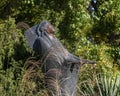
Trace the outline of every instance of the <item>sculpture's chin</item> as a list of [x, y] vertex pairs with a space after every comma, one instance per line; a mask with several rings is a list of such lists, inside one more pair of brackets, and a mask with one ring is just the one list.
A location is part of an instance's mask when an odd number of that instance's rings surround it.
[[52, 40], [54, 38], [53, 35], [49, 35], [49, 38]]

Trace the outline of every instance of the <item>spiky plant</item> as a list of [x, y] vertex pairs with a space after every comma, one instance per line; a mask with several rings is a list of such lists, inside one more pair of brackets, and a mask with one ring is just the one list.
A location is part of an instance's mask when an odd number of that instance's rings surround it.
[[120, 96], [120, 75], [116, 74], [118, 75], [114, 75], [111, 73], [105, 73], [107, 74], [103, 73], [101, 73], [95, 76], [97, 77], [94, 78], [94, 82], [93, 82], [90, 80], [83, 82], [81, 84], [82, 88], [81, 86], [80, 91], [81, 96]]

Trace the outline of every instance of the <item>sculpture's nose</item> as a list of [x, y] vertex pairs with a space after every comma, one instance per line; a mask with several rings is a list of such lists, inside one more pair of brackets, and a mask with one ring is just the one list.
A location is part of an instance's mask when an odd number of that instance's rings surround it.
[[55, 31], [54, 27], [52, 25], [50, 26], [51, 32], [52, 33], [56, 32]]
[[46, 30], [49, 35], [54, 35], [55, 30], [53, 26], [53, 25], [50, 24], [46, 26]]

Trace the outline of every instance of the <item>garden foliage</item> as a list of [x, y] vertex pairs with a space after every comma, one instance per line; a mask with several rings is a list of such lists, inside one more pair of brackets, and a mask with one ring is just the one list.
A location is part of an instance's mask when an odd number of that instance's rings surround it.
[[56, 0], [2, 0], [0, 3], [0, 62], [0, 92], [1, 96], [43, 96], [47, 96], [47, 93], [44, 87], [43, 77], [41, 72], [40, 65], [36, 60], [40, 60], [36, 56], [33, 51], [30, 50], [26, 44], [24, 34], [25, 29], [18, 29], [16, 24], [22, 21], [26, 23], [30, 26], [32, 26], [39, 23], [43, 20], [47, 20], [51, 22], [55, 26], [56, 32], [56, 37], [58, 37], [66, 48], [74, 54], [80, 57], [96, 61], [98, 65], [92, 66], [94, 65], [85, 65], [81, 67], [78, 83], [78, 92], [79, 96], [120, 96], [120, 0], [97, 0], [96, 7], [97, 5], [97, 10], [91, 12], [87, 9], [90, 4], [91, 0], [62, 0], [64, 1]]

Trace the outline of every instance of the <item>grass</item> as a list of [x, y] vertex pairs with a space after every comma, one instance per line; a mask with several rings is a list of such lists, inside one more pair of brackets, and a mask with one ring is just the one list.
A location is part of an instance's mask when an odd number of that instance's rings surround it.
[[[6, 75], [7, 76], [4, 76], [0, 75], [0, 96], [49, 96], [47, 90], [45, 88], [44, 77], [40, 69], [40, 62], [35, 60], [34, 58], [31, 58], [27, 60], [22, 70], [21, 75], [18, 79], [14, 80], [13, 77], [8, 77], [14, 75], [12, 74], [8, 71]], [[120, 96], [120, 74], [114, 74], [109, 72], [103, 73], [105, 72], [95, 73], [91, 74], [88, 69], [86, 72], [87, 73], [81, 74], [87, 79], [83, 80], [79, 80], [77, 88], [78, 88], [78, 96]], [[85, 74], [88, 73], [87, 75]]]

